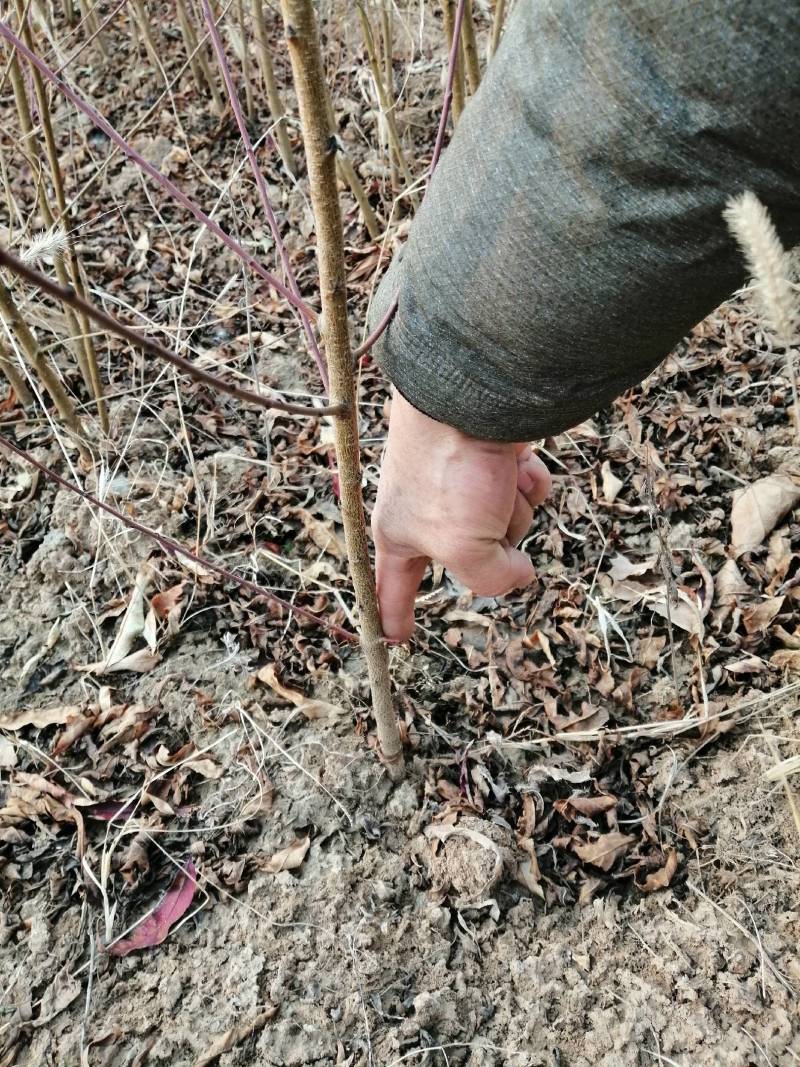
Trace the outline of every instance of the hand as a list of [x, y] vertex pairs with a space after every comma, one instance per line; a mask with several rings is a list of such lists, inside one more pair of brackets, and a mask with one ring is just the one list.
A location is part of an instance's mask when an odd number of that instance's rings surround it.
[[515, 547], [531, 526], [533, 508], [545, 498], [551, 487], [550, 475], [542, 462], [526, 444], [510, 444], [478, 440], [422, 414], [394, 390], [387, 443], [371, 525], [376, 548], [376, 577], [382, 624], [386, 638], [395, 641], [409, 640], [414, 628], [414, 600], [428, 562], [435, 559], [478, 596], [497, 596], [532, 582], [535, 573], [530, 559]]

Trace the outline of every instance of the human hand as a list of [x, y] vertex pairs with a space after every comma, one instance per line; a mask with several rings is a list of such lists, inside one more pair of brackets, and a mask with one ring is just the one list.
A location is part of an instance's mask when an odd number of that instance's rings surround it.
[[530, 559], [515, 547], [531, 526], [533, 507], [543, 501], [552, 486], [548, 470], [527, 444], [509, 444], [475, 439], [418, 411], [395, 390], [393, 396], [388, 438], [372, 520], [372, 530], [376, 548], [376, 579], [384, 636], [393, 641], [408, 640], [414, 629], [414, 600], [428, 562], [435, 559], [478, 596], [497, 596], [532, 582], [535, 573]]

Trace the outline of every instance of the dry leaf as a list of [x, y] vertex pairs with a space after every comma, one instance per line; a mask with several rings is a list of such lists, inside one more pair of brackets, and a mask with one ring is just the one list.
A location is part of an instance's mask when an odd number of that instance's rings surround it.
[[310, 847], [310, 838], [307, 834], [305, 837], [297, 839], [288, 846], [274, 854], [269, 860], [259, 866], [268, 873], [278, 873], [284, 870], [293, 870], [300, 867]]
[[17, 762], [17, 755], [15, 747], [8, 738], [0, 736], [0, 769], [9, 769], [15, 766]]
[[637, 840], [635, 836], [625, 835], [616, 831], [601, 835], [592, 842], [573, 844], [573, 851], [584, 861], [600, 868], [605, 871], [610, 871], [617, 859], [624, 855]]
[[734, 493], [731, 514], [731, 544], [737, 556], [760, 546], [787, 511], [800, 501], [800, 485], [786, 474], [776, 473], [760, 479], [749, 486]]
[[601, 472], [603, 496], [607, 502], [612, 503], [616, 498], [623, 487], [624, 482], [612, 473], [610, 462], [607, 460], [602, 463]]
[[80, 715], [83, 709], [81, 705], [58, 705], [52, 708], [20, 711], [21, 712], [4, 711], [0, 712], [0, 728], [11, 731], [16, 731], [28, 726], [43, 728], [53, 725], [62, 725], [72, 718]]
[[645, 892], [652, 892], [661, 888], [665, 888], [669, 886], [677, 870], [678, 864], [678, 857], [675, 848], [668, 848], [664, 865], [659, 869], [647, 875], [642, 883], [636, 883], [641, 890]]
[[165, 895], [154, 911], [133, 928], [129, 936], [113, 943], [105, 949], [110, 955], [125, 956], [136, 950], [155, 946], [163, 942], [176, 922], [182, 917], [191, 905], [196, 888], [196, 871], [192, 860], [187, 860], [183, 868], [178, 873]]
[[260, 1029], [277, 1014], [278, 1008], [275, 1006], [271, 1006], [247, 1023], [239, 1023], [214, 1040], [207, 1050], [193, 1061], [192, 1067], [210, 1067], [226, 1052], [230, 1050]]
[[296, 707], [310, 720], [340, 717], [344, 715], [344, 709], [338, 706], [322, 700], [310, 699], [299, 690], [286, 686], [278, 679], [275, 664], [268, 664], [259, 670], [255, 676], [257, 680], [267, 685], [279, 696]]
[[781, 649], [772, 654], [770, 661], [772, 666], [782, 670], [786, 670], [794, 672], [800, 672], [800, 650], [796, 649]]
[[324, 552], [338, 559], [346, 559], [346, 547], [334, 531], [332, 520], [320, 520], [313, 516], [306, 508], [296, 508], [293, 513], [301, 520], [305, 536]]
[[786, 597], [781, 596], [766, 599], [758, 603], [742, 610], [742, 622], [747, 633], [751, 634], [761, 631], [766, 631], [781, 609]]

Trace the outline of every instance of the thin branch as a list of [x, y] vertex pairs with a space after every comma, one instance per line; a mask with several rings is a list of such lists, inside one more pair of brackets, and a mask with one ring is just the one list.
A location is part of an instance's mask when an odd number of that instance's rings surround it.
[[290, 289], [298, 301], [297, 306], [308, 344], [316, 363], [326, 392], [329, 387], [328, 373], [324, 358], [319, 349], [310, 320], [303, 307], [303, 303], [299, 289], [270, 199], [263, 174], [258, 164], [221, 39], [208, 0], [202, 0], [203, 13], [213, 48], [221, 71], [228, 96], [267, 220]]
[[110, 515], [127, 527], [154, 541], [169, 555], [174, 558], [181, 556], [256, 595], [264, 597], [292, 614], [308, 620], [348, 643], [358, 643], [356, 635], [302, 607], [284, 600], [268, 589], [240, 576], [211, 560], [197, 554], [175, 540], [152, 529], [124, 514], [86, 491], [81, 489], [1, 434], [0, 445], [53, 481], [91, 505]]
[[164, 346], [80, 297], [72, 288], [63, 286], [25, 264], [0, 246], [0, 264], [35, 287], [81, 312], [111, 333], [119, 337], [134, 347], [174, 366], [187, 375], [215, 390], [262, 408], [279, 410], [291, 414], [319, 417], [325, 415], [338, 415], [346, 412], [342, 405], [324, 406], [308, 406], [266, 397], [228, 382], [214, 374], [197, 367], [182, 357], [168, 350]]
[[314, 317], [314, 311], [295, 295], [272, 274], [265, 269], [252, 254], [227, 233], [169, 179], [134, 149], [98, 111], [87, 102], [21, 41], [4, 20], [0, 19], [0, 35], [13, 45], [16, 50], [26, 58], [53, 84], [141, 169], [193, 215], [200, 222], [258, 275], [275, 289], [292, 305]]
[[[442, 151], [447, 122], [453, 100], [454, 82], [458, 67], [461, 30], [466, 0], [458, 0], [452, 30], [445, 95], [433, 154], [429, 172], [432, 177]], [[445, 0], [445, 13], [447, 13], [452, 0]]]

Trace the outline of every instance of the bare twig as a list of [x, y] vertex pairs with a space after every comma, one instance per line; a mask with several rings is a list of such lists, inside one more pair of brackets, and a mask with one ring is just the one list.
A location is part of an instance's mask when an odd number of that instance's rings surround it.
[[258, 275], [276, 289], [292, 306], [304, 309], [310, 316], [314, 315], [313, 311], [293, 294], [279, 279], [265, 269], [252, 254], [227, 233], [169, 179], [150, 163], [124, 139], [98, 111], [87, 102], [24, 44], [4, 20], [0, 19], [0, 35], [8, 41], [48, 79], [118, 147], [142, 170], [184, 207], [200, 222]]
[[403, 774], [403, 757], [398, 725], [392, 702], [387, 649], [381, 629], [374, 578], [370, 564], [362, 495], [356, 399], [348, 325], [343, 233], [336, 180], [335, 154], [332, 150], [323, 65], [312, 0], [281, 0], [282, 9], [302, 124], [312, 204], [315, 217], [322, 307], [326, 325], [325, 337], [331, 380], [331, 399], [347, 408], [347, 414], [335, 418], [335, 439], [347, 553], [360, 614], [361, 643], [366, 659], [380, 746], [391, 776], [396, 779]]
[[490, 61], [497, 49], [502, 34], [505, 16], [506, 4], [506, 0], [496, 0], [489, 44], [487, 51], [487, 61]]
[[340, 415], [345, 409], [339, 404], [319, 407], [295, 404], [291, 402], [266, 397], [228, 382], [214, 374], [197, 367], [187, 360], [77, 295], [73, 289], [59, 285], [51, 279], [29, 267], [6, 250], [0, 248], [0, 264], [42, 291], [76, 309], [134, 347], [176, 367], [184, 373], [216, 390], [265, 409], [274, 409], [293, 414], [317, 417], [324, 415]]
[[[459, 42], [464, 12], [465, 0], [458, 0], [453, 19], [452, 32], [447, 31], [450, 42], [447, 78], [443, 105], [429, 173], [432, 175], [438, 163], [443, 146], [448, 117], [450, 112], [451, 106], [455, 104], [454, 95], [458, 81], [457, 75], [459, 64]], [[446, 20], [452, 9], [453, 0], [445, 0], [444, 4]], [[454, 106], [454, 123], [458, 117]], [[463, 86], [460, 93], [463, 107]]]
[[252, 0], [259, 55], [259, 65], [270, 113], [275, 126], [275, 138], [281, 159], [288, 173], [292, 176], [296, 176], [296, 166], [285, 119], [285, 109], [276, 80], [268, 40], [263, 0]]
[[214, 51], [222, 73], [228, 96], [268, 223], [290, 290], [299, 302], [298, 310], [309, 347], [317, 365], [324, 388], [328, 390], [328, 374], [324, 358], [320, 352], [308, 314], [304, 310], [299, 288], [271, 203], [263, 174], [257, 161], [220, 36], [208, 0], [202, 0], [204, 16]]
[[454, 127], [458, 122], [464, 107], [465, 95], [464, 74], [461, 53], [461, 34], [466, 0], [443, 0], [442, 4], [446, 34], [450, 51], [450, 65], [445, 97], [445, 106], [448, 111], [452, 102], [453, 122]]
[[0, 445], [36, 469], [48, 478], [94, 507], [110, 515], [128, 528], [134, 530], [159, 545], [166, 553], [179, 561], [182, 557], [228, 581], [235, 583], [253, 594], [264, 598], [286, 610], [291, 615], [295, 615], [313, 623], [346, 642], [357, 643], [356, 635], [300, 606], [282, 599], [270, 590], [231, 571], [212, 560], [198, 554], [175, 540], [148, 527], [91, 494], [81, 489], [0, 433]]

